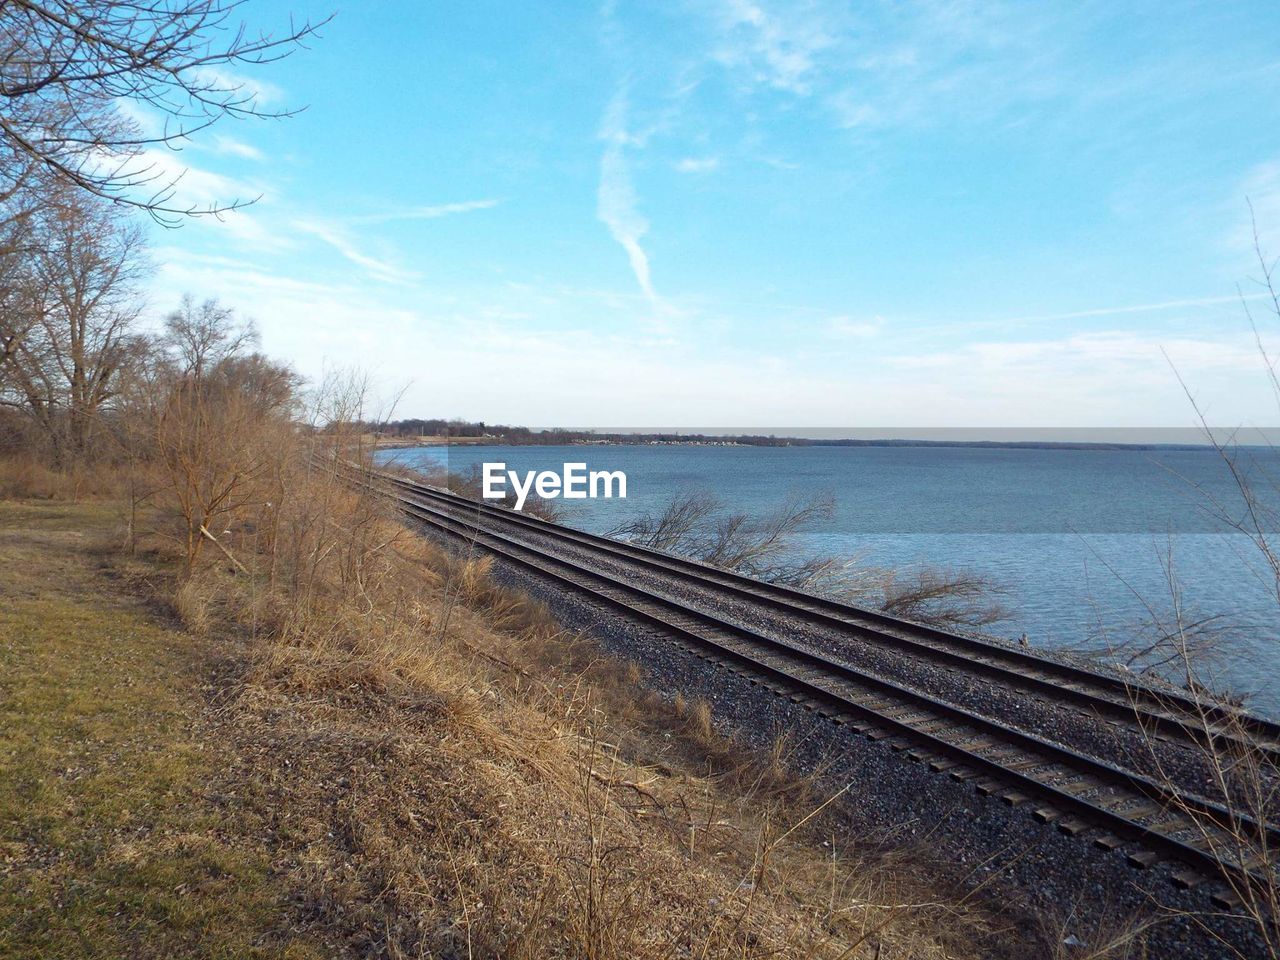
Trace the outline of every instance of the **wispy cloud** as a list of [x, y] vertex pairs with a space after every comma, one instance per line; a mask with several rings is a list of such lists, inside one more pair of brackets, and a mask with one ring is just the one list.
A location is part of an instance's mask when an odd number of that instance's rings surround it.
[[674, 164], [675, 168], [678, 172], [695, 174], [711, 172], [719, 168], [720, 162], [719, 157], [710, 156], [706, 157], [685, 157]]
[[236, 156], [257, 161], [264, 159], [262, 152], [255, 147], [234, 138], [218, 134], [214, 139], [214, 148], [217, 153]]
[[313, 236], [329, 245], [345, 258], [363, 269], [371, 278], [385, 282], [402, 283], [415, 279], [415, 275], [387, 261], [364, 253], [356, 244], [339, 226], [320, 220], [303, 220], [294, 221], [295, 228], [299, 231]]
[[836, 128], [852, 129], [926, 123], [993, 114], [1019, 103], [1033, 103], [1074, 89], [1079, 93], [1100, 87], [1072, 69], [1073, 60], [1063, 56], [1064, 41], [1056, 12], [995, 1], [981, 4], [943, 0], [905, 4], [868, 2], [854, 6], [811, 0], [722, 0], [710, 7], [710, 24], [716, 38], [711, 55], [744, 90], [781, 92], [799, 98], [812, 98]]
[[[218, 217], [203, 217], [200, 222], [211, 231], [223, 231], [235, 237], [237, 243], [260, 252], [278, 253], [293, 246], [293, 241], [286, 231], [273, 229], [271, 218], [264, 213], [264, 208], [270, 206], [273, 192], [270, 183], [256, 179], [241, 179], [187, 163], [188, 154], [161, 147], [154, 147], [141, 152], [132, 168], [138, 180], [146, 183], [146, 189], [170, 196], [166, 203], [175, 208], [222, 209]], [[236, 204], [243, 205], [242, 209], [228, 209]]]
[[1227, 338], [1193, 337], [1167, 337], [1144, 332], [1108, 330], [1049, 340], [974, 342], [950, 352], [920, 353], [886, 358], [888, 363], [903, 370], [932, 371], [951, 370], [973, 377], [1007, 381], [1023, 385], [1083, 378], [1114, 384], [1141, 381], [1176, 387], [1176, 381], [1169, 375], [1168, 364], [1171, 360], [1180, 369], [1203, 372], [1215, 370], [1238, 373], [1258, 364], [1257, 346], [1243, 332]]
[[406, 220], [430, 220], [495, 207], [499, 202], [496, 198], [426, 206], [410, 207], [384, 213], [338, 218], [303, 218], [294, 221], [293, 226], [297, 231], [315, 237], [331, 247], [346, 259], [364, 270], [371, 279], [385, 283], [408, 284], [418, 280], [418, 275], [399, 266], [386, 257], [376, 256], [366, 252], [361, 241], [353, 236], [352, 227], [381, 224]]
[[826, 322], [826, 330], [831, 337], [838, 339], [867, 339], [877, 336], [884, 327], [883, 317], [877, 316], [869, 320], [856, 320], [846, 315], [839, 315], [828, 318]]
[[205, 66], [198, 70], [200, 80], [224, 94], [231, 94], [236, 97], [250, 99], [258, 108], [269, 108], [281, 104], [285, 96], [284, 91], [278, 86], [258, 78], [244, 75], [221, 67]]
[[412, 207], [384, 213], [359, 216], [348, 218], [351, 223], [382, 223], [406, 220], [423, 220], [436, 219], [470, 212], [494, 208], [502, 202], [497, 199], [483, 199], [469, 201]]
[[639, 287], [655, 306], [660, 306], [660, 300], [653, 286], [649, 259], [641, 243], [649, 228], [649, 223], [640, 213], [626, 153], [627, 148], [639, 142], [628, 133], [627, 124], [628, 101], [626, 89], [622, 88], [615, 95], [606, 109], [600, 134], [605, 143], [600, 166], [600, 176], [597, 197], [597, 215], [625, 251]]
[[812, 4], [798, 4], [777, 10], [768, 10], [763, 4], [749, 0], [726, 0], [719, 8], [719, 26], [723, 33], [722, 42], [714, 57], [725, 65], [748, 70], [755, 80], [781, 90], [802, 94], [810, 92], [820, 55], [836, 43], [821, 9]]
[[[1030, 323], [1089, 318], [1128, 314], [1154, 312], [1191, 307], [1200, 307], [1240, 303], [1241, 295], [1232, 295], [1162, 301], [1153, 303], [1107, 307], [1055, 314], [1019, 317], [1003, 322], [1008, 323]], [[1257, 299], [1252, 294], [1245, 299]]]

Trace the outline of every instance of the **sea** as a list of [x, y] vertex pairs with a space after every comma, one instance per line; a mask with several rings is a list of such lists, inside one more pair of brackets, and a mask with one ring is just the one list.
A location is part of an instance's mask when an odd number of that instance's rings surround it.
[[[1280, 600], [1273, 571], [1256, 541], [1232, 527], [1253, 513], [1270, 535], [1280, 511], [1280, 451], [1262, 447], [1235, 450], [1234, 472], [1213, 448], [1122, 448], [927, 446], [776, 446], [636, 443], [548, 446], [446, 445], [378, 451], [377, 459], [419, 469], [467, 472], [489, 461], [519, 472], [562, 469], [564, 463], [585, 463], [589, 470], [623, 471], [628, 479], [626, 499], [559, 500], [565, 524], [603, 534], [686, 493], [711, 494], [731, 512], [766, 518], [793, 500], [827, 499], [833, 506], [829, 516], [798, 534], [792, 548], [799, 553], [839, 557], [853, 568], [889, 569], [908, 579], [924, 568], [974, 573], [996, 586], [1008, 619], [982, 629], [1034, 645], [1083, 651], [1115, 661], [1178, 623], [1193, 625], [1204, 646], [1201, 668], [1212, 683], [1248, 700], [1250, 708], [1280, 717]], [[1240, 478], [1251, 492], [1251, 502], [1240, 494]], [[1280, 550], [1280, 537], [1271, 534], [1268, 542]]]

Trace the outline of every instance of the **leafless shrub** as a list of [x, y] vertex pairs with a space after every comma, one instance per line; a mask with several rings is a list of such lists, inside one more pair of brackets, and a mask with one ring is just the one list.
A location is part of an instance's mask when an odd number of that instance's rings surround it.
[[756, 518], [744, 512], [731, 512], [714, 496], [701, 492], [688, 492], [675, 496], [656, 512], [646, 512], [613, 528], [608, 535], [649, 547], [693, 558], [772, 583], [814, 592], [877, 608], [895, 616], [945, 626], [984, 627], [1008, 618], [1009, 613], [999, 602], [1000, 586], [973, 572], [928, 568], [912, 571], [887, 570], [858, 563], [855, 559], [808, 553], [797, 546], [797, 535], [833, 516], [834, 502], [830, 497], [792, 498], [775, 511]]
[[648, 512], [625, 522], [612, 529], [607, 535], [661, 551], [700, 557], [697, 549], [705, 529], [724, 505], [710, 493], [692, 491], [674, 496], [656, 513]]
[[[1210, 936], [1221, 940], [1225, 954], [1245, 960], [1256, 955], [1280, 958], [1280, 856], [1271, 833], [1280, 814], [1280, 770], [1273, 756], [1240, 714], [1231, 712], [1231, 704], [1200, 679], [1202, 664], [1193, 640], [1180, 640], [1176, 628], [1164, 647], [1175, 654], [1175, 666], [1184, 678], [1184, 686], [1194, 694], [1189, 707], [1186, 700], [1169, 700], [1164, 707], [1192, 728], [1199, 747], [1202, 793], [1216, 803], [1216, 810], [1207, 809], [1183, 792], [1175, 761], [1154, 730], [1144, 730], [1143, 742], [1156, 778], [1175, 799], [1169, 803], [1170, 811], [1189, 825], [1193, 843], [1231, 868], [1210, 882], [1225, 886], [1224, 907], [1219, 915], [1189, 917]], [[1251, 931], [1260, 955], [1233, 936], [1224, 936], [1219, 922], [1226, 919]]]
[[901, 618], [943, 626], [976, 628], [990, 625], [1008, 619], [1010, 613], [999, 603], [1000, 587], [987, 578], [968, 571], [932, 568], [927, 568], [907, 574], [887, 573], [883, 590], [884, 598], [880, 605], [884, 612]]
[[707, 493], [695, 491], [676, 495], [656, 512], [646, 512], [613, 528], [607, 535], [647, 547], [686, 556], [769, 581], [813, 587], [838, 567], [834, 560], [803, 558], [795, 555], [795, 535], [833, 514], [833, 501], [829, 498], [793, 498], [770, 513], [758, 517], [744, 512], [729, 512], [721, 500]]
[[[171, 375], [158, 385], [164, 390], [155, 421], [155, 455], [168, 479], [167, 492], [182, 519], [186, 569], [195, 567], [206, 541], [215, 541], [223, 520], [270, 502], [270, 489], [282, 470], [281, 458], [289, 455], [294, 427], [291, 417], [297, 401], [298, 379], [292, 371], [258, 354], [229, 349], [210, 355], [186, 352], [188, 341], [174, 335], [188, 329], [186, 316], [170, 317]], [[226, 343], [243, 344], [239, 338], [228, 337]]]
[[[1227, 906], [1218, 916], [1192, 916], [1210, 936], [1222, 937], [1220, 921], [1230, 920], [1254, 934], [1247, 948], [1234, 938], [1221, 938], [1224, 952], [1241, 960], [1257, 955], [1280, 959], [1280, 858], [1274, 837], [1276, 823], [1280, 821], [1280, 768], [1269, 745], [1261, 741], [1243, 714], [1207, 673], [1213, 654], [1222, 655], [1216, 617], [1193, 614], [1186, 608], [1171, 549], [1163, 563], [1169, 595], [1168, 614], [1159, 614], [1155, 604], [1144, 598], [1151, 622], [1144, 641], [1123, 653], [1151, 664], [1193, 695], [1166, 705], [1196, 732], [1205, 794], [1218, 804], [1213, 811], [1183, 797], [1171, 758], [1153, 730], [1143, 738], [1158, 780], [1176, 797], [1171, 811], [1192, 826], [1194, 843], [1231, 868], [1217, 882], [1225, 884]], [[1270, 587], [1280, 608], [1280, 563], [1274, 542], [1280, 519], [1276, 507], [1280, 486], [1231, 436], [1223, 440], [1209, 426], [1201, 406], [1178, 375], [1206, 442], [1211, 445], [1229, 476], [1234, 497], [1228, 500], [1198, 486], [1203, 508], [1224, 527], [1252, 546], [1254, 564], [1247, 564], [1247, 573]], [[1264, 253], [1254, 224], [1254, 243], [1267, 310], [1280, 322], [1280, 302], [1274, 278], [1274, 264]], [[1280, 381], [1246, 297], [1242, 299], [1274, 397], [1280, 405]]]

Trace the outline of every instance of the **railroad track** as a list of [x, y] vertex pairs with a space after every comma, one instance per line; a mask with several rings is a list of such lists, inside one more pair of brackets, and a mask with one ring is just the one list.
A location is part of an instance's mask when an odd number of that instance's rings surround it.
[[1202, 747], [1207, 732], [1216, 738], [1236, 739], [1243, 732], [1252, 746], [1280, 765], [1280, 724], [1263, 717], [1200, 700], [1174, 690], [1157, 689], [1111, 674], [1059, 662], [1033, 653], [930, 627], [758, 580], [698, 562], [539, 520], [504, 508], [464, 499], [445, 491], [389, 475], [378, 477], [413, 496], [465, 513], [472, 522], [495, 528], [518, 529], [648, 572], [673, 577], [721, 595], [757, 604], [766, 611], [785, 614], [978, 677], [1030, 695], [1076, 706], [1094, 719], [1140, 727], [1143, 734], [1169, 740], [1186, 740]]
[[[1027, 807], [1035, 818], [1073, 836], [1084, 835], [1105, 851], [1123, 848], [1130, 862], [1141, 868], [1168, 861], [1174, 882], [1186, 888], [1217, 880], [1213, 895], [1222, 907], [1235, 904], [1229, 886], [1247, 878], [1261, 883], [1262, 859], [1254, 856], [1254, 838], [1267, 847], [1280, 842], [1280, 828], [1257, 822], [1210, 799], [1165, 784], [759, 632], [566, 557], [548, 553], [514, 537], [533, 526], [538, 533], [590, 545], [610, 554], [682, 571], [751, 596], [789, 605], [787, 610], [821, 614], [864, 629], [868, 612], [752, 581], [707, 566], [559, 527], [398, 478], [384, 477], [384, 490], [407, 516], [452, 539], [480, 547], [520, 567], [670, 636], [689, 649], [875, 740], [883, 740], [909, 757], [1017, 807]], [[962, 642], [967, 639], [884, 617], [894, 626]], [[1060, 666], [1052, 661], [1029, 657], [1046, 670]], [[1163, 717], [1165, 730], [1177, 730], [1176, 717]], [[1078, 680], [1071, 689], [1080, 697], [1090, 693]], [[1067, 667], [1073, 676], [1089, 672]]]

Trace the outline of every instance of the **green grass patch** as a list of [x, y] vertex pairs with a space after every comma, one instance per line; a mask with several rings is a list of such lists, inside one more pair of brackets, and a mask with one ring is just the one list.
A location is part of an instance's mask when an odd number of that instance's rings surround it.
[[226, 746], [202, 735], [204, 656], [199, 640], [165, 625], [152, 611], [101, 575], [87, 545], [109, 515], [98, 506], [28, 505], [0, 504], [0, 813], [0, 957], [250, 957], [319, 955], [285, 933], [286, 893], [270, 873], [268, 848], [248, 830], [233, 788], [219, 787], [227, 767]]

